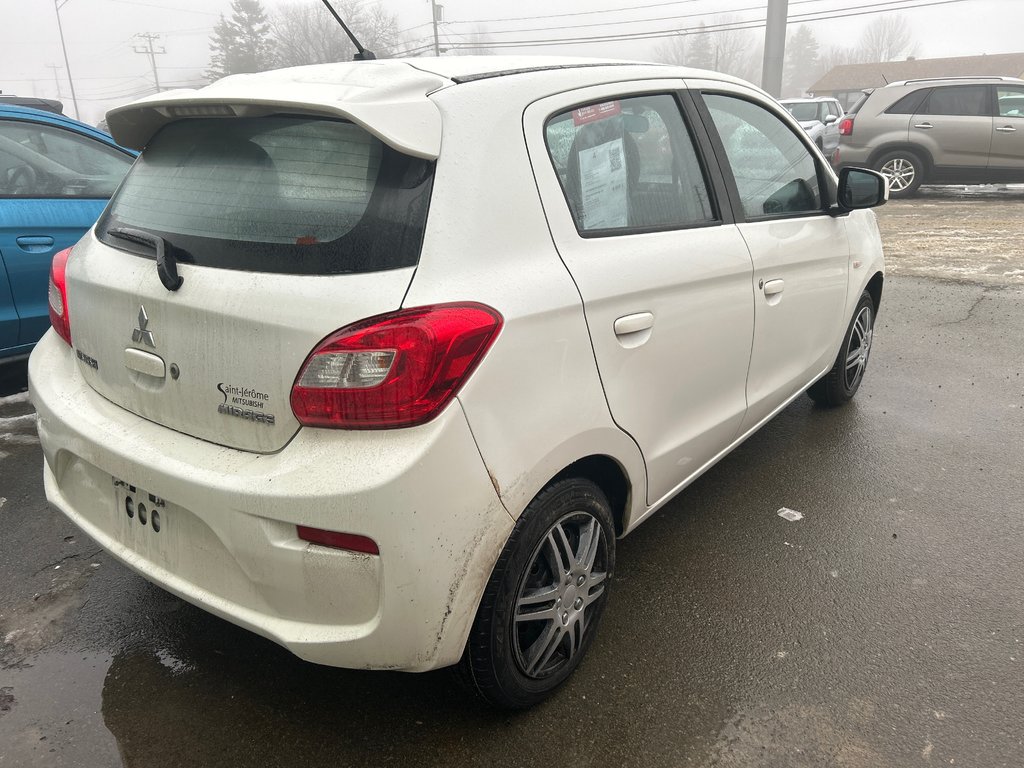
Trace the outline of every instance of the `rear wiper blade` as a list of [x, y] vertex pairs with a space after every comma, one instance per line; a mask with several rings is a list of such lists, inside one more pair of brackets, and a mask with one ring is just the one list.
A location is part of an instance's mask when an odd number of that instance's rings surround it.
[[161, 237], [141, 230], [130, 228], [112, 228], [107, 230], [108, 234], [122, 240], [149, 246], [155, 251], [158, 275], [165, 288], [170, 291], [177, 291], [183, 283], [183, 279], [177, 272], [177, 261], [174, 255], [174, 246]]

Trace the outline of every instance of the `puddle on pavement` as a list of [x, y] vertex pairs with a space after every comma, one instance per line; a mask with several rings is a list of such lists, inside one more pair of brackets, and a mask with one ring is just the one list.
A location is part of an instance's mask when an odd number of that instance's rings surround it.
[[101, 693], [112, 659], [108, 654], [45, 652], [27, 659], [17, 667], [0, 668], [0, 764], [30, 768], [37, 766], [48, 768], [78, 767], [103, 768], [122, 765], [116, 741], [103, 725]]

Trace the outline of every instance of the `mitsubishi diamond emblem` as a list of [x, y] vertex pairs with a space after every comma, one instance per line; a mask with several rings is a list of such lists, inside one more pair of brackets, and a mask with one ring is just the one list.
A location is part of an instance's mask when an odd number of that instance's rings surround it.
[[138, 317], [138, 327], [133, 329], [132, 338], [133, 342], [137, 344], [142, 343], [150, 347], [155, 348], [155, 341], [153, 333], [147, 329], [149, 318], [143, 305], [140, 305]]

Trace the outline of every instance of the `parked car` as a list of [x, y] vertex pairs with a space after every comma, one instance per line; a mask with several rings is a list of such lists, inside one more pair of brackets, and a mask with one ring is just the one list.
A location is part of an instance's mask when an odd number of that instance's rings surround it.
[[589, 647], [610, 593], [617, 538], [632, 530], [805, 390], [819, 403], [836, 406], [855, 396], [867, 366], [883, 284], [882, 248], [871, 207], [885, 201], [885, 179], [871, 170], [833, 174], [795, 120], [770, 97], [737, 79], [683, 68], [557, 58], [452, 57], [331, 64], [226, 78], [201, 90], [161, 93], [107, 113], [112, 133], [123, 145], [145, 149], [92, 232], [54, 259], [50, 297], [54, 328], [30, 357], [30, 386], [43, 450], [46, 497], [115, 558], [189, 602], [280, 643], [304, 659], [343, 667], [421, 671], [454, 664], [485, 700], [522, 708], [541, 700], [569, 676]]
[[133, 161], [135, 154], [116, 145], [112, 138], [80, 122], [58, 115], [29, 108], [0, 105], [0, 363], [24, 358], [50, 325], [47, 294], [49, 271], [54, 254], [75, 243], [92, 226]]
[[1024, 80], [1010, 77], [947, 78], [900, 81], [868, 92], [840, 122], [840, 167], [873, 167], [888, 176], [892, 197], [910, 196], [923, 184], [1024, 183]]
[[63, 115], [63, 103], [59, 100], [34, 97], [26, 97], [9, 94], [0, 94], [0, 107], [5, 106], [18, 106], [27, 107], [57, 114]]
[[839, 145], [839, 131], [838, 122], [845, 113], [837, 99], [821, 97], [817, 98], [785, 99], [780, 102], [798, 121], [814, 142], [831, 162]]

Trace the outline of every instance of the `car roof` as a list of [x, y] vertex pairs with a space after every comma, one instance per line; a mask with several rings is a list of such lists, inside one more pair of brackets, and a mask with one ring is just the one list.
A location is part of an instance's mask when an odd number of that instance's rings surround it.
[[784, 104], [807, 103], [818, 103], [828, 101], [835, 101], [836, 97], [815, 97], [811, 98], [792, 98], [780, 99], [780, 103]]
[[112, 146], [118, 146], [110, 135], [92, 126], [64, 115], [42, 110], [26, 107], [0, 103], [0, 119], [14, 119], [49, 124], [86, 134]]
[[[155, 94], [107, 112], [107, 121], [112, 134], [121, 145], [141, 149], [158, 130], [168, 122], [190, 116], [258, 116], [283, 113], [334, 116], [354, 122], [401, 152], [430, 159], [439, 156], [441, 140], [441, 113], [430, 95], [442, 89], [473, 83], [480, 87], [499, 87], [501, 77], [534, 77], [538, 97], [545, 95], [545, 83], [560, 83], [566, 70], [578, 71], [578, 88], [620, 79], [623, 68], [642, 68], [646, 76], [713, 78], [741, 84], [736, 78], [704, 71], [650, 63], [605, 59], [546, 56], [469, 56], [391, 59], [312, 65], [264, 72], [228, 76], [200, 89], [182, 89]], [[609, 69], [615, 69], [615, 78], [609, 78]]]
[[1008, 82], [1016, 84], [1024, 83], [1024, 80], [1016, 77], [1000, 76], [957, 76], [911, 79], [907, 80], [897, 81], [887, 84], [884, 88], [895, 88], [909, 85], [926, 84], [942, 84], [946, 83], [959, 84], [984, 84], [994, 82]]

